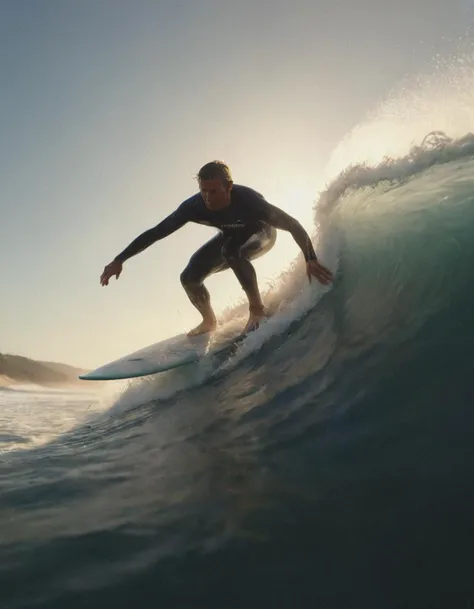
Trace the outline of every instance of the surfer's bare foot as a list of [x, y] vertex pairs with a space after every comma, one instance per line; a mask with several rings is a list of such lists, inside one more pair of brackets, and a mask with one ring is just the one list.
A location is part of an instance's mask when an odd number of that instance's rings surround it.
[[267, 316], [264, 311], [256, 313], [251, 312], [247, 323], [244, 329], [244, 334], [258, 329], [261, 322], [267, 319]]
[[188, 332], [187, 336], [196, 336], [208, 332], [213, 331], [216, 327], [216, 319], [210, 319], [208, 320], [203, 320], [201, 324], [200, 324], [195, 328]]

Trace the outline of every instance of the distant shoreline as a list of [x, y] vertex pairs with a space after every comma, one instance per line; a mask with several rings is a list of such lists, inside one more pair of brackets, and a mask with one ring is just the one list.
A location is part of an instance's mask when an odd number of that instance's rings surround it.
[[78, 378], [79, 375], [88, 371], [65, 364], [50, 362], [44, 362], [35, 360], [21, 356], [9, 354], [0, 354], [0, 387], [9, 387], [15, 385], [33, 384], [48, 387], [64, 387], [73, 385], [77, 386], [79, 385], [84, 386], [85, 382]]

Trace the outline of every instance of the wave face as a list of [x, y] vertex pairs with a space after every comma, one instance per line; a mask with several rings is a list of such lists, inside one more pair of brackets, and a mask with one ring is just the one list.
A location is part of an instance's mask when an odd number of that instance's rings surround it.
[[[0, 605], [5, 609], [82, 607], [277, 608], [468, 608], [474, 600], [473, 563], [474, 452], [472, 447], [474, 336], [472, 271], [474, 260], [474, 137], [469, 132], [452, 138], [439, 131], [429, 133], [405, 155], [384, 158], [380, 163], [348, 165], [321, 194], [315, 211], [320, 257], [338, 271], [333, 288], [308, 287], [295, 278], [300, 262], [284, 275], [268, 297], [276, 309], [281, 302], [293, 303], [292, 313], [250, 340], [236, 356], [211, 368], [186, 368], [129, 384], [108, 409], [41, 445], [4, 451], [1, 463]], [[48, 398], [57, 410], [62, 396]]]

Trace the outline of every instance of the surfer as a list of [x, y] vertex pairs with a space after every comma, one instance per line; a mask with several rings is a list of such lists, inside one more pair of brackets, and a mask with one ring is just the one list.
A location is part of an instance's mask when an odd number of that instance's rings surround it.
[[201, 168], [198, 174], [199, 192], [180, 204], [177, 209], [154, 227], [142, 233], [105, 267], [100, 279], [101, 285], [107, 286], [113, 276], [119, 278], [125, 261], [177, 230], [189, 221], [218, 228], [219, 232], [193, 254], [179, 278], [192, 304], [196, 307], [203, 317], [203, 322], [187, 334], [192, 336], [214, 330], [217, 323], [210, 301], [209, 293], [203, 283], [209, 275], [230, 268], [236, 276], [249, 301], [249, 317], [244, 333], [258, 328], [260, 321], [267, 317], [259, 291], [255, 269], [250, 261], [268, 252], [274, 245], [276, 238], [276, 229], [289, 231], [302, 251], [306, 262], [306, 272], [309, 282], [313, 276], [325, 285], [332, 281], [332, 272], [318, 261], [309, 236], [300, 223], [290, 215], [266, 201], [260, 193], [246, 186], [234, 184], [229, 167], [221, 161], [212, 161]]

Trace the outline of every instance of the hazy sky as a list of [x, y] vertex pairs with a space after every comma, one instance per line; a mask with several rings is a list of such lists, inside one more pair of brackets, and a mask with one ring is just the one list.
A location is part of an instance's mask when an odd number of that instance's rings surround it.
[[[321, 183], [325, 163], [336, 144], [406, 76], [432, 68], [437, 56], [451, 53], [474, 21], [472, 0], [317, 0], [153, 0], [0, 0], [0, 260], [0, 352], [93, 367], [160, 339], [193, 327], [201, 320], [182, 290], [178, 276], [195, 250], [214, 234], [212, 229], [190, 224], [126, 263], [121, 278], [105, 288], [98, 284], [104, 266], [142, 231], [156, 224], [197, 189], [193, 176], [206, 161], [221, 157], [231, 165], [235, 181], [259, 189], [271, 202], [294, 214], [311, 233], [311, 207]], [[300, 252], [290, 236], [280, 232], [276, 249], [255, 263], [262, 285]], [[218, 311], [244, 295], [231, 271], [214, 277], [207, 283]]]

